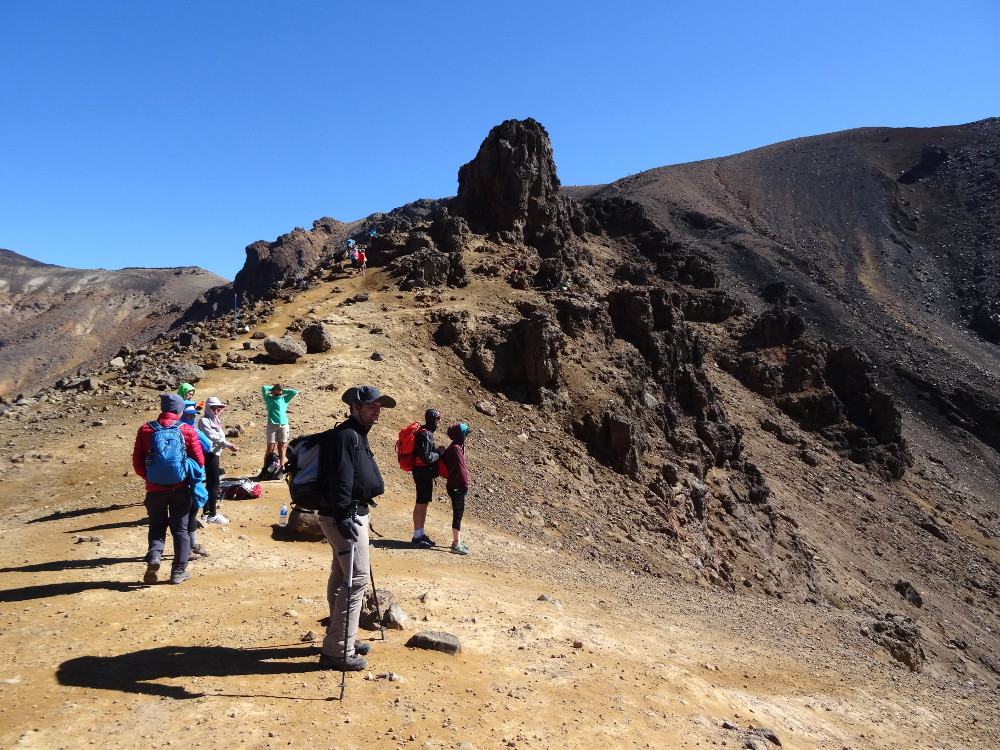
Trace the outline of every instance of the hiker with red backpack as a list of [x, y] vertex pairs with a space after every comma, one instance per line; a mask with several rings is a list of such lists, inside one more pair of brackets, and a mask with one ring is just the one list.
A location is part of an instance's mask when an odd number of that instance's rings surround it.
[[467, 546], [461, 539], [461, 523], [464, 513], [466, 496], [471, 485], [465, 457], [465, 443], [469, 428], [463, 423], [454, 423], [447, 428], [447, 435], [453, 441], [441, 455], [439, 463], [441, 476], [446, 477], [446, 490], [452, 503], [453, 517], [452, 527], [453, 541], [450, 552], [460, 555], [469, 555], [470, 551]]
[[435, 447], [434, 433], [442, 418], [441, 410], [430, 408], [425, 411], [425, 420], [423, 425], [417, 429], [413, 436], [413, 453], [412, 474], [416, 490], [416, 498], [413, 513], [414, 532], [411, 542], [415, 547], [428, 548], [436, 545], [426, 534], [424, 528], [429, 504], [433, 497], [434, 478], [438, 475], [437, 465], [440, 455]]
[[193, 500], [187, 480], [187, 459], [191, 458], [200, 466], [204, 465], [204, 455], [194, 427], [179, 420], [184, 410], [184, 399], [175, 393], [165, 393], [160, 396], [161, 413], [156, 421], [143, 424], [137, 431], [132, 458], [134, 471], [145, 480], [146, 492], [144, 503], [149, 519], [147, 552], [144, 559], [147, 567], [142, 580], [149, 585], [156, 582], [165, 546], [166, 532], [169, 527], [173, 539], [174, 551], [170, 581], [174, 584], [179, 584], [191, 578], [187, 568], [190, 555], [190, 539], [188, 533], [188, 517]]

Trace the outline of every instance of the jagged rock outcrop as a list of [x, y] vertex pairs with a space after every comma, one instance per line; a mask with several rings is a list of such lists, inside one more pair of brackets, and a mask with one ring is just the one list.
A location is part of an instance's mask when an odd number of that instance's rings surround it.
[[805, 335], [805, 321], [780, 302], [756, 317], [742, 337], [739, 351], [724, 352], [718, 359], [719, 364], [753, 391], [774, 399], [776, 404], [805, 430], [819, 433], [856, 462], [864, 463], [891, 478], [899, 478], [913, 460], [902, 434], [902, 418], [892, 396], [876, 385], [872, 361], [855, 347], [837, 347], [827, 341]]
[[492, 129], [474, 159], [460, 168], [458, 193], [448, 206], [451, 215], [465, 219], [472, 232], [483, 234], [495, 233], [503, 243], [523, 243], [535, 249], [542, 260], [538, 275], [558, 284], [574, 265], [575, 254], [568, 249], [574, 236], [583, 234], [587, 227], [586, 217], [575, 202], [561, 198], [558, 194], [560, 185], [548, 134], [538, 122], [530, 118], [522, 121], [508, 120]]
[[440, 344], [452, 347], [470, 371], [490, 386], [508, 391], [516, 398], [528, 401], [539, 401], [543, 389], [556, 387], [561, 366], [559, 356], [562, 333], [550, 311], [543, 307], [526, 303], [519, 309], [520, 315], [503, 318], [492, 316], [482, 321], [474, 319], [467, 311], [433, 316], [438, 325], [436, 338]]

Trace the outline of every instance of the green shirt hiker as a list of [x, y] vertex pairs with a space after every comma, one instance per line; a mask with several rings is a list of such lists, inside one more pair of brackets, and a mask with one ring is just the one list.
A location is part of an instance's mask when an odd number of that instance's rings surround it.
[[289, 388], [284, 388], [280, 385], [263, 385], [262, 394], [266, 407], [268, 422], [271, 424], [284, 425], [288, 424], [287, 411], [288, 402], [297, 394], [297, 390]]

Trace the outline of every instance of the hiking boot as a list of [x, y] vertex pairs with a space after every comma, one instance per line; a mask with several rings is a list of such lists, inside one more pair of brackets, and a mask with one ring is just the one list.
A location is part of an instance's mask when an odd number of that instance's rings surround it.
[[435, 543], [425, 534], [412, 538], [411, 543], [414, 546], [420, 548], [427, 548], [434, 547]]
[[224, 524], [229, 523], [229, 519], [217, 512], [213, 515], [207, 516], [204, 521], [207, 523]]
[[371, 643], [367, 642], [355, 642], [355, 656], [366, 656], [370, 652], [372, 647]]
[[143, 577], [143, 582], [147, 584], [153, 584], [157, 582], [158, 578], [158, 573], [161, 563], [160, 557], [153, 557], [147, 561], [147, 567]]
[[196, 544], [191, 547], [191, 557], [206, 557], [210, 556], [208, 551], [204, 549], [201, 544]]
[[452, 545], [450, 549], [451, 553], [461, 555], [469, 555], [470, 551], [464, 542], [457, 545]]
[[190, 579], [192, 574], [186, 570], [182, 570], [180, 571], [174, 571], [171, 576], [170, 583], [173, 584], [179, 584]]
[[364, 657], [360, 656], [346, 657], [346, 663], [344, 657], [333, 657], [325, 654], [321, 654], [319, 660], [319, 667], [322, 669], [341, 670], [352, 671], [360, 671], [366, 668], [368, 663]]

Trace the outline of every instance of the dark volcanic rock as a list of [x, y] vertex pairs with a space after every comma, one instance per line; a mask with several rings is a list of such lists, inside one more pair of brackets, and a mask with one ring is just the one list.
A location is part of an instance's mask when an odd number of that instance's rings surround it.
[[264, 341], [264, 346], [268, 356], [274, 361], [280, 363], [293, 363], [306, 354], [306, 346], [303, 342], [287, 337], [277, 338], [269, 338]]
[[462, 649], [461, 644], [457, 637], [448, 633], [433, 631], [423, 631], [412, 636], [405, 645], [408, 647], [439, 651], [444, 653], [453, 655], [459, 653]]
[[333, 345], [332, 329], [328, 326], [320, 323], [315, 323], [305, 327], [302, 332], [302, 337], [307, 349], [307, 353], [318, 353], [328, 351]]
[[561, 261], [548, 271], [558, 282], [562, 275], [560, 267], [569, 260], [560, 253], [575, 233], [583, 231], [583, 216], [576, 204], [558, 197], [559, 185], [549, 135], [539, 123], [530, 118], [522, 121], [508, 120], [492, 129], [473, 160], [460, 168], [458, 193], [449, 206], [450, 214], [466, 220], [471, 231], [481, 234], [496, 232], [505, 242], [522, 242], [538, 249], [541, 257]]

